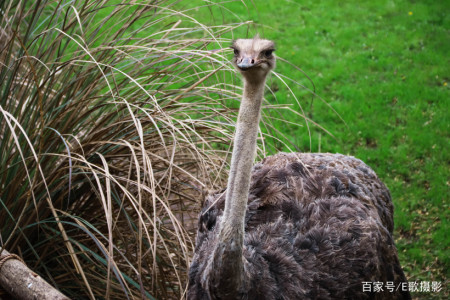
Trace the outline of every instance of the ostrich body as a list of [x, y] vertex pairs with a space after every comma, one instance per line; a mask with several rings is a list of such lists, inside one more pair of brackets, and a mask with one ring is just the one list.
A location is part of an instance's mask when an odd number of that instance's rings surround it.
[[[189, 273], [188, 299], [400, 299], [410, 299], [410, 295], [399, 288], [391, 292], [384, 285], [393, 282], [396, 288], [407, 281], [400, 266], [392, 236], [393, 230], [393, 206], [388, 189], [377, 177], [373, 170], [356, 158], [337, 154], [280, 153], [266, 158], [261, 162], [253, 166], [260, 113], [266, 76], [275, 66], [274, 43], [257, 37], [253, 39], [238, 39], [232, 45], [235, 54], [233, 62], [244, 78], [244, 91], [237, 123], [229, 178], [226, 191], [208, 196], [199, 218], [195, 252]], [[379, 292], [363, 292], [363, 283], [371, 285], [375, 282], [383, 282], [383, 291]]]

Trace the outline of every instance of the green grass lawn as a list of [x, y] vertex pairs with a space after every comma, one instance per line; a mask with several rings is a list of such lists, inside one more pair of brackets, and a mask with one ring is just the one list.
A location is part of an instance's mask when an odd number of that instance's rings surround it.
[[[193, 12], [193, 16], [207, 23], [237, 20], [235, 14], [243, 20], [254, 20], [258, 25], [258, 31], [263, 37], [275, 40], [277, 44], [277, 55], [288, 60], [305, 71], [314, 83], [317, 93], [327, 104], [316, 97], [310, 107], [311, 95], [303, 88], [294, 86], [293, 90], [309, 117], [332, 133], [334, 138], [316, 127], [311, 127], [311, 141], [306, 127], [280, 125], [280, 130], [302, 151], [338, 152], [355, 156], [363, 160], [374, 169], [390, 189], [395, 206], [395, 236], [402, 264], [410, 281], [439, 281], [445, 288], [439, 293], [416, 293], [414, 297], [439, 298], [448, 296], [449, 254], [448, 222], [449, 216], [449, 122], [448, 118], [450, 75], [450, 26], [449, 7], [442, 1], [303, 1], [271, 0], [248, 2], [246, 8], [241, 2], [225, 3], [222, 12], [214, 11], [216, 18], [211, 18], [207, 9]], [[274, 80], [268, 83], [276, 90], [275, 97], [268, 94], [267, 98], [275, 103], [295, 103], [294, 99], [282, 85]], [[286, 63], [278, 63], [277, 71], [311, 88], [311, 83], [298, 71]], [[256, 31], [252, 26], [235, 30], [235, 37], [251, 37]], [[283, 117], [292, 122], [305, 122], [293, 114], [287, 114]], [[339, 117], [331, 108], [341, 116], [345, 123]], [[296, 111], [301, 109], [294, 104]]]

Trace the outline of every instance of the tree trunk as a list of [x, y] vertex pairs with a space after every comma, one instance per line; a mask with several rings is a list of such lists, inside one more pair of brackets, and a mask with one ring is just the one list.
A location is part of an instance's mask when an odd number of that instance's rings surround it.
[[64, 295], [49, 284], [37, 274], [31, 270], [21, 261], [19, 257], [15, 257], [4, 260], [7, 257], [11, 257], [12, 254], [0, 248], [1, 252], [0, 259], [0, 284], [7, 293], [17, 299], [23, 299], [64, 300], [70, 299]]

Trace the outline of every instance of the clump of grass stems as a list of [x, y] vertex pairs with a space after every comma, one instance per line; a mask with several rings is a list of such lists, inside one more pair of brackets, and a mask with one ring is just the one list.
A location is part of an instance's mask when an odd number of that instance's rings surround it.
[[[175, 10], [171, 1], [23, 1], [1, 2], [0, 52], [0, 247], [23, 257], [29, 267], [72, 298], [151, 299], [178, 299], [184, 296], [188, 266], [193, 247], [197, 216], [203, 193], [224, 185], [236, 110], [225, 104], [240, 98], [240, 87], [226, 84], [234, 73], [226, 59], [229, 42], [224, 35], [243, 23], [208, 27], [197, 22], [185, 12]], [[264, 126], [270, 133], [270, 116], [266, 115]]]

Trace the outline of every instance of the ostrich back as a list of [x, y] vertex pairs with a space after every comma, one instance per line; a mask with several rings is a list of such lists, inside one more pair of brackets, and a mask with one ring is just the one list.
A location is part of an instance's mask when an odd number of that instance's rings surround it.
[[[401, 292], [402, 288], [397, 288], [406, 279], [400, 266], [393, 238], [393, 206], [388, 189], [378, 178], [372, 169], [356, 158], [335, 154], [281, 153], [267, 158], [254, 166], [252, 176], [247, 208], [243, 254], [245, 274], [239, 299], [410, 299], [409, 292]], [[206, 274], [205, 270], [213, 250], [224, 208], [225, 193], [221, 192], [207, 197], [199, 219], [195, 253], [189, 274], [188, 299], [214, 299], [215, 290], [206, 290], [208, 277], [215, 274]], [[363, 282], [382, 282], [384, 292], [363, 291]], [[384, 287], [387, 282], [394, 282], [395, 287], [393, 293]]]

